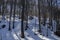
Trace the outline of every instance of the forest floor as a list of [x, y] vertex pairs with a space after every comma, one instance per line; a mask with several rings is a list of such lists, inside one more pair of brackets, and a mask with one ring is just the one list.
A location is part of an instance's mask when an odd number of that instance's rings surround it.
[[[42, 32], [40, 34], [38, 31], [38, 26], [39, 28], [38, 23], [37, 17], [35, 20], [35, 18], [31, 20], [28, 20], [29, 25], [28, 23], [29, 28], [26, 30], [24, 30], [25, 38], [21, 38], [20, 35], [21, 37], [21, 19], [19, 22], [19, 19], [16, 19], [15, 22], [15, 27], [16, 28], [12, 29], [12, 25], [13, 25], [11, 21], [11, 29], [13, 30], [10, 31], [8, 30], [9, 26], [9, 22], [6, 20], [2, 20], [1, 24], [0, 22], [0, 40], [60, 40], [60, 37], [59, 37], [55, 35], [54, 34], [51, 30], [52, 29], [47, 28], [47, 23], [44, 27], [41, 23], [41, 28]], [[1, 25], [6, 25], [6, 27], [5, 28], [1, 28], [3, 26]], [[47, 35], [48, 35], [48, 36], [47, 37]]]

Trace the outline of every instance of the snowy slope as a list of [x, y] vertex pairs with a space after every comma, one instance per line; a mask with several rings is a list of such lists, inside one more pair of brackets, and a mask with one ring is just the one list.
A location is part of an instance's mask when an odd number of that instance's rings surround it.
[[[54, 32], [49, 31], [52, 29], [47, 28], [47, 24], [48, 25], [47, 23], [44, 27], [41, 23], [41, 26], [42, 34], [41, 34], [37, 32], [38, 30], [38, 26], [39, 22], [38, 24], [38, 18], [36, 17], [33, 18], [35, 19], [29, 20], [28, 24], [29, 22], [29, 27], [25, 32], [24, 30], [25, 36], [25, 38], [22, 38], [20, 37], [21, 33], [21, 29], [20, 31], [21, 27], [21, 19], [20, 22], [17, 18], [15, 21], [15, 29], [13, 29], [10, 31], [8, 31], [8, 29], [9, 25], [8, 27], [9, 23], [7, 20], [3, 21], [3, 19], [1, 24], [0, 22], [0, 27], [1, 29], [0, 30], [0, 40], [60, 40], [60, 37], [57, 37], [57, 36], [52, 33]], [[2, 27], [1, 26], [4, 24], [7, 26], [5, 28], [1, 28]], [[48, 36], [47, 37], [47, 35], [48, 35]]]

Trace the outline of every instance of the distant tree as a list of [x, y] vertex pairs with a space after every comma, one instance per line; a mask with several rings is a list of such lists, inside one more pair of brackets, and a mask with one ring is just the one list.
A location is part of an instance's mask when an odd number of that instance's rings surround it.
[[2, 5], [1, 1], [3, 0], [0, 0], [0, 15], [1, 13], [1, 3]]
[[10, 14], [9, 21], [10, 19], [9, 24], [9, 29], [8, 29], [10, 32], [11, 28], [11, 20], [12, 12], [13, 4], [13, 0], [11, 0], [10, 3], [10, 11], [9, 16]]
[[5, 8], [5, 6], [4, 2], [5, 4], [4, 0], [2, 0], [2, 20], [6, 19], [5, 18], [4, 10]]
[[50, 28], [52, 28], [53, 30], [52, 25], [52, 4], [53, 0], [47, 0], [48, 6], [49, 18], [49, 22]]
[[16, 10], [16, 6], [17, 0], [14, 0], [14, 7], [13, 18], [13, 27], [12, 28], [14, 29], [15, 22], [15, 18]]
[[28, 26], [28, 18], [29, 6], [29, 0], [26, 0], [26, 4], [25, 5], [26, 9], [25, 14], [26, 25], [25, 30], [27, 30]]

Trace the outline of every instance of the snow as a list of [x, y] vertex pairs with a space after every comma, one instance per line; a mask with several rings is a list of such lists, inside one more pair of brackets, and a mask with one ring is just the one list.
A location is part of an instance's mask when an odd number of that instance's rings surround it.
[[[10, 31], [8, 31], [9, 23], [6, 19], [5, 22], [3, 19], [1, 23], [0, 22], [0, 27], [1, 29], [0, 30], [0, 40], [60, 40], [60, 37], [59, 37], [55, 35], [54, 34], [51, 30], [51, 29], [48, 28], [48, 24], [46, 24], [44, 27], [41, 23], [41, 27], [42, 33], [39, 33], [38, 30], [39, 25], [38, 27], [39, 22], [38, 24], [38, 18], [34, 16], [34, 19], [30, 20], [28, 20], [29, 26], [28, 24], [29, 28], [26, 30], [24, 30], [25, 38], [21, 38], [20, 35], [21, 37], [21, 18], [20, 20], [16, 18], [15, 23], [15, 28]], [[2, 27], [1, 26], [4, 24], [7, 26], [5, 28], [1, 28]], [[53, 28], [54, 26], [54, 25], [57, 26], [55, 25], [56, 23], [53, 19]], [[55, 27], [54, 30], [56, 30]], [[48, 21], [46, 22], [48, 23]], [[48, 20], [48, 19], [47, 18], [47, 20]], [[48, 35], [48, 36], [47, 37], [47, 35]], [[54, 23], [55, 22], [55, 24]]]

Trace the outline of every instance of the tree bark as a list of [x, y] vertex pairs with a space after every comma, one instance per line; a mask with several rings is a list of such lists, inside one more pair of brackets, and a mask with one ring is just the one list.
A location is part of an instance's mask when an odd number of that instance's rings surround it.
[[39, 30], [38, 30], [40, 34], [41, 30], [41, 26], [40, 23], [41, 25], [40, 20], [41, 22], [40, 17], [41, 13], [40, 12], [40, 0], [38, 0], [38, 10], [39, 14], [38, 12], [39, 24]]
[[22, 11], [21, 16], [22, 14], [21, 19], [21, 38], [22, 38], [26, 37], [24, 35], [24, 25], [23, 27], [24, 23], [24, 12], [25, 4], [25, 0], [21, 0], [22, 4]]

